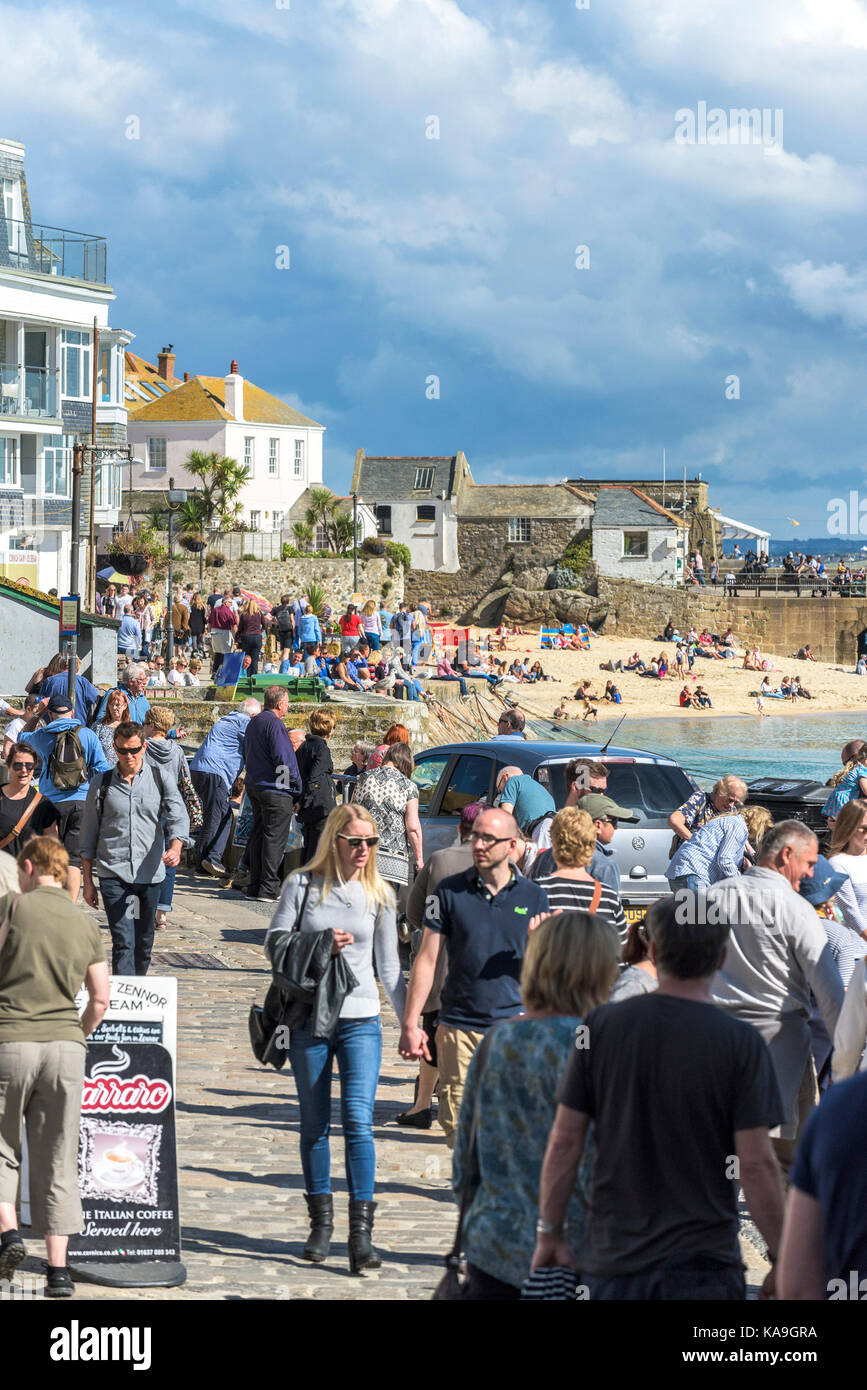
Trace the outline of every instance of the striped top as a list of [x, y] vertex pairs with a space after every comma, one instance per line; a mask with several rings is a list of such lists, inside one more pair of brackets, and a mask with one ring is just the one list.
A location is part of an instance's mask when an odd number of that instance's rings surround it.
[[[574, 910], [589, 911], [597, 881], [590, 879], [572, 879], [553, 874], [535, 880], [545, 890], [551, 911], [569, 911]], [[622, 946], [626, 942], [627, 924], [623, 913], [620, 896], [604, 881], [601, 885], [601, 896], [596, 912], [602, 919], [610, 922], [618, 932]]]

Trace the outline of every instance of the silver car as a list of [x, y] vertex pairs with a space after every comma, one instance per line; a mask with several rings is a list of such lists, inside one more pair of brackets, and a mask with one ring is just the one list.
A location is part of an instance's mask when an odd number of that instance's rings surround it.
[[667, 819], [697, 788], [675, 760], [640, 750], [600, 745], [508, 739], [474, 743], [454, 743], [427, 750], [417, 755], [413, 779], [419, 791], [419, 812], [426, 859], [433, 851], [456, 843], [461, 809], [472, 801], [494, 802], [498, 772], [505, 766], [516, 765], [549, 789], [558, 808], [566, 803], [565, 771], [569, 762], [578, 756], [603, 763], [608, 771], [607, 795], [638, 817], [638, 823], [617, 827], [611, 845], [621, 877], [621, 889], [625, 914], [630, 921], [641, 915], [649, 904], [670, 891], [665, 875], [673, 835]]

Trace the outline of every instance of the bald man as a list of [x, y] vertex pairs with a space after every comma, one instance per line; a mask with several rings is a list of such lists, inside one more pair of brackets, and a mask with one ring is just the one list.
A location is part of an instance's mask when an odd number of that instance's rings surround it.
[[527, 835], [532, 834], [534, 828], [546, 817], [553, 817], [556, 812], [556, 804], [550, 792], [539, 782], [516, 766], [506, 766], [498, 773], [496, 786], [500, 799], [500, 809], [513, 815], [519, 829]]
[[399, 1047], [402, 1057], [430, 1059], [427, 1036], [419, 1022], [432, 983], [443, 938], [448, 939], [449, 967], [442, 993], [436, 1040], [440, 1078], [439, 1119], [449, 1146], [453, 1149], [465, 1078], [472, 1056], [493, 1023], [521, 1013], [520, 976], [530, 921], [537, 914], [548, 910], [548, 898], [539, 885], [521, 876], [514, 867], [519, 832], [514, 817], [500, 808], [486, 810], [477, 816], [469, 836], [474, 865], [466, 871], [441, 880], [426, 902], [422, 943], [411, 973]]

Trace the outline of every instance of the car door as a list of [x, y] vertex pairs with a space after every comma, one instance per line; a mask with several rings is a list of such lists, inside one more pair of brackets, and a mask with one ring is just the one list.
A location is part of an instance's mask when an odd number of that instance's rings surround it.
[[461, 812], [464, 806], [476, 801], [492, 802], [496, 761], [489, 753], [468, 752], [424, 755], [416, 761], [416, 773], [421, 765], [424, 769], [421, 775], [427, 781], [431, 780], [434, 769], [434, 759], [446, 760], [436, 788], [424, 807], [420, 804], [419, 809], [425, 860], [436, 850], [452, 846], [458, 842], [458, 830]]

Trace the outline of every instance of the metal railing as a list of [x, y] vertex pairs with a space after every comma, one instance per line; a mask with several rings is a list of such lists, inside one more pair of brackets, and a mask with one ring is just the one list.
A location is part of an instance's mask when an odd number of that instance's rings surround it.
[[747, 575], [740, 573], [732, 576], [730, 571], [726, 581], [720, 580], [713, 586], [707, 578], [703, 586], [688, 580], [683, 580], [683, 587], [693, 592], [722, 593], [736, 597], [743, 595], [761, 596], [771, 594], [783, 597], [867, 597], [867, 580], [837, 581], [836, 575], [819, 579], [803, 574], [799, 577], [783, 573], [772, 575]]
[[106, 284], [107, 275], [107, 239], [71, 230], [35, 224], [6, 218], [7, 244], [5, 248], [0, 247], [0, 268], [4, 265], [34, 273], [82, 280], [92, 283]]
[[56, 418], [58, 414], [58, 371], [54, 369], [22, 366], [15, 364], [0, 363], [0, 414], [49, 418]]

